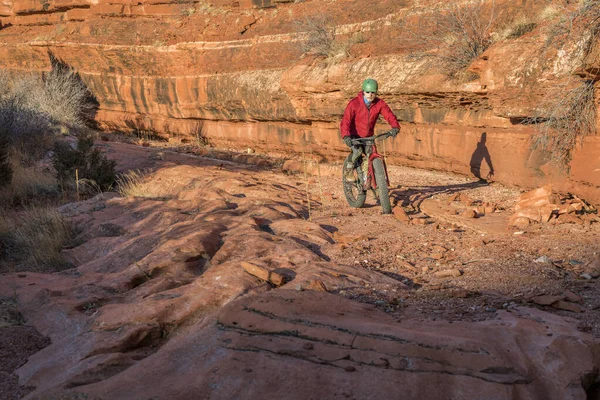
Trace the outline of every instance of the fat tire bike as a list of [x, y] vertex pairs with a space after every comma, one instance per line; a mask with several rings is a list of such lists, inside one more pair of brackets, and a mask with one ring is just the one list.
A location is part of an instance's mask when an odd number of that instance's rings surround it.
[[[364, 205], [368, 190], [371, 190], [382, 207], [383, 214], [391, 214], [391, 206], [388, 188], [389, 182], [385, 160], [377, 151], [375, 141], [385, 139], [393, 135], [389, 132], [366, 138], [352, 138], [353, 151], [345, 160], [342, 167], [342, 180], [344, 193], [347, 201], [350, 206], [356, 208], [360, 208]], [[364, 156], [368, 159], [368, 170], [364, 172], [362, 165]], [[364, 154], [362, 150], [364, 147]]]

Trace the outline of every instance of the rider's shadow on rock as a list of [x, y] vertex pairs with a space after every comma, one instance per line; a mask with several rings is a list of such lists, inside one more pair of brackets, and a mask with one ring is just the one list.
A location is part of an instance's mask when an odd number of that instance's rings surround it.
[[[480, 140], [477, 144], [476, 148], [471, 157], [469, 165], [471, 173], [480, 180], [484, 180], [494, 175], [494, 170], [490, 154], [488, 149], [486, 145], [487, 135], [485, 131], [481, 135]], [[490, 171], [487, 177], [482, 177], [481, 172], [481, 168], [484, 159]]]

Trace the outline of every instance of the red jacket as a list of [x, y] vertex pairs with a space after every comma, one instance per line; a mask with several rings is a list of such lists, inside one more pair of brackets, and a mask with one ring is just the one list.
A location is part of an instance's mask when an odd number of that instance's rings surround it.
[[374, 128], [380, 113], [392, 127], [400, 129], [400, 126], [393, 112], [390, 108], [383, 100], [376, 98], [372, 103], [369, 109], [364, 102], [363, 91], [360, 91], [358, 96], [352, 99], [347, 105], [340, 125], [341, 137], [343, 138], [347, 136], [358, 137], [370, 137], [374, 135]]

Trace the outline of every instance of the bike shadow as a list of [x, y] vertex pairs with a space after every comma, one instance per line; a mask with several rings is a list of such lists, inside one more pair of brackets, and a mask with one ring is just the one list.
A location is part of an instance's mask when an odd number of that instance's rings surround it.
[[377, 272], [379, 272], [393, 279], [401, 282], [408, 286], [409, 289], [418, 289], [422, 287], [422, 285], [415, 282], [410, 278], [404, 275], [397, 273], [388, 271], [380, 270]]
[[401, 189], [401, 186], [398, 188], [390, 190], [390, 198], [392, 202], [403, 207], [410, 206], [416, 210], [420, 210], [420, 206], [424, 200], [425, 200], [439, 194], [445, 194], [450, 195], [459, 192], [489, 186], [490, 182], [483, 180], [461, 184], [434, 186], [424, 186]]

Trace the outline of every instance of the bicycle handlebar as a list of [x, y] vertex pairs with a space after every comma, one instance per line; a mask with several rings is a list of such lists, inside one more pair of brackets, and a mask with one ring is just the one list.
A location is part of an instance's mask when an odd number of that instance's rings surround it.
[[363, 137], [355, 138], [351, 138], [352, 142], [353, 143], [358, 142], [355, 144], [362, 144], [362, 142], [375, 141], [375, 140], [386, 139], [386, 138], [391, 136], [391, 131], [389, 131], [375, 136], [367, 137], [361, 138]]

